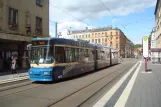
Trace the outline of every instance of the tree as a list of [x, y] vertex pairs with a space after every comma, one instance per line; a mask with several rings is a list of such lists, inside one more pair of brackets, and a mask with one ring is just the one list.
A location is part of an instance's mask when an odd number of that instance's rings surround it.
[[141, 44], [137, 44], [133, 46], [135, 47], [133, 48], [139, 48], [143, 46]]

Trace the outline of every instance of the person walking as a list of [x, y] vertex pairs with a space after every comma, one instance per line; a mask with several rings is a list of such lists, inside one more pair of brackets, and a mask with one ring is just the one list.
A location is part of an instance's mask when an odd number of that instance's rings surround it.
[[11, 59], [12, 60], [11, 63], [11, 68], [12, 76], [11, 76], [12, 78], [14, 74], [17, 74], [19, 77], [19, 75], [16, 69], [17, 69], [17, 66], [16, 57], [12, 56]]

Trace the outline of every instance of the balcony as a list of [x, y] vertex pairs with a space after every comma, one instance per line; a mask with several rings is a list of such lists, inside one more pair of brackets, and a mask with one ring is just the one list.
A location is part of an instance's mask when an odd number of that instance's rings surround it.
[[18, 24], [9, 24], [9, 30], [17, 31], [18, 29]]
[[35, 29], [35, 31], [36, 35], [41, 36], [42, 36], [42, 28], [38, 27]]

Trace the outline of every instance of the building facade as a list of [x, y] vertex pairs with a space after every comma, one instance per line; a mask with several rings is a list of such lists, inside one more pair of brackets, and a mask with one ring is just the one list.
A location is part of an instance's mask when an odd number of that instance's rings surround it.
[[161, 0], [157, 0], [156, 8], [155, 9], [155, 14], [154, 12], [155, 16], [155, 26], [156, 30], [155, 28], [156, 38], [156, 46], [157, 48], [161, 48]]
[[[119, 50], [119, 51], [118, 55], [124, 57], [128, 56], [126, 55], [125, 55], [128, 50], [127, 49], [131, 48], [129, 43], [126, 42], [129, 41], [122, 31], [120, 29], [111, 27], [103, 27], [105, 28], [100, 28], [90, 29], [86, 28], [85, 30], [76, 30], [71, 32], [70, 35], [71, 38], [75, 38], [85, 40], [91, 42], [89, 43], [99, 44], [112, 47]], [[130, 43], [132, 43], [131, 41]]]
[[16, 54], [18, 57], [18, 66], [21, 68], [28, 68], [27, 53], [28, 53], [26, 48], [28, 43], [30, 42], [32, 37], [48, 37], [49, 35], [49, 2], [45, 0], [1, 0], [0, 3], [0, 66], [0, 70], [5, 69], [6, 69], [10, 66], [9, 65], [8, 63], [11, 56]]

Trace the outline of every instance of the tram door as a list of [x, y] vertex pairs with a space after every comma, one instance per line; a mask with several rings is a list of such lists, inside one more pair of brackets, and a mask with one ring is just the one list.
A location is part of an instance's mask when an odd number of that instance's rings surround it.
[[94, 57], [95, 65], [95, 69], [97, 69], [97, 64], [98, 66], [97, 62], [98, 54], [96, 49], [97, 49], [95, 46], [94, 53]]
[[112, 50], [110, 48], [110, 67], [112, 64]]

